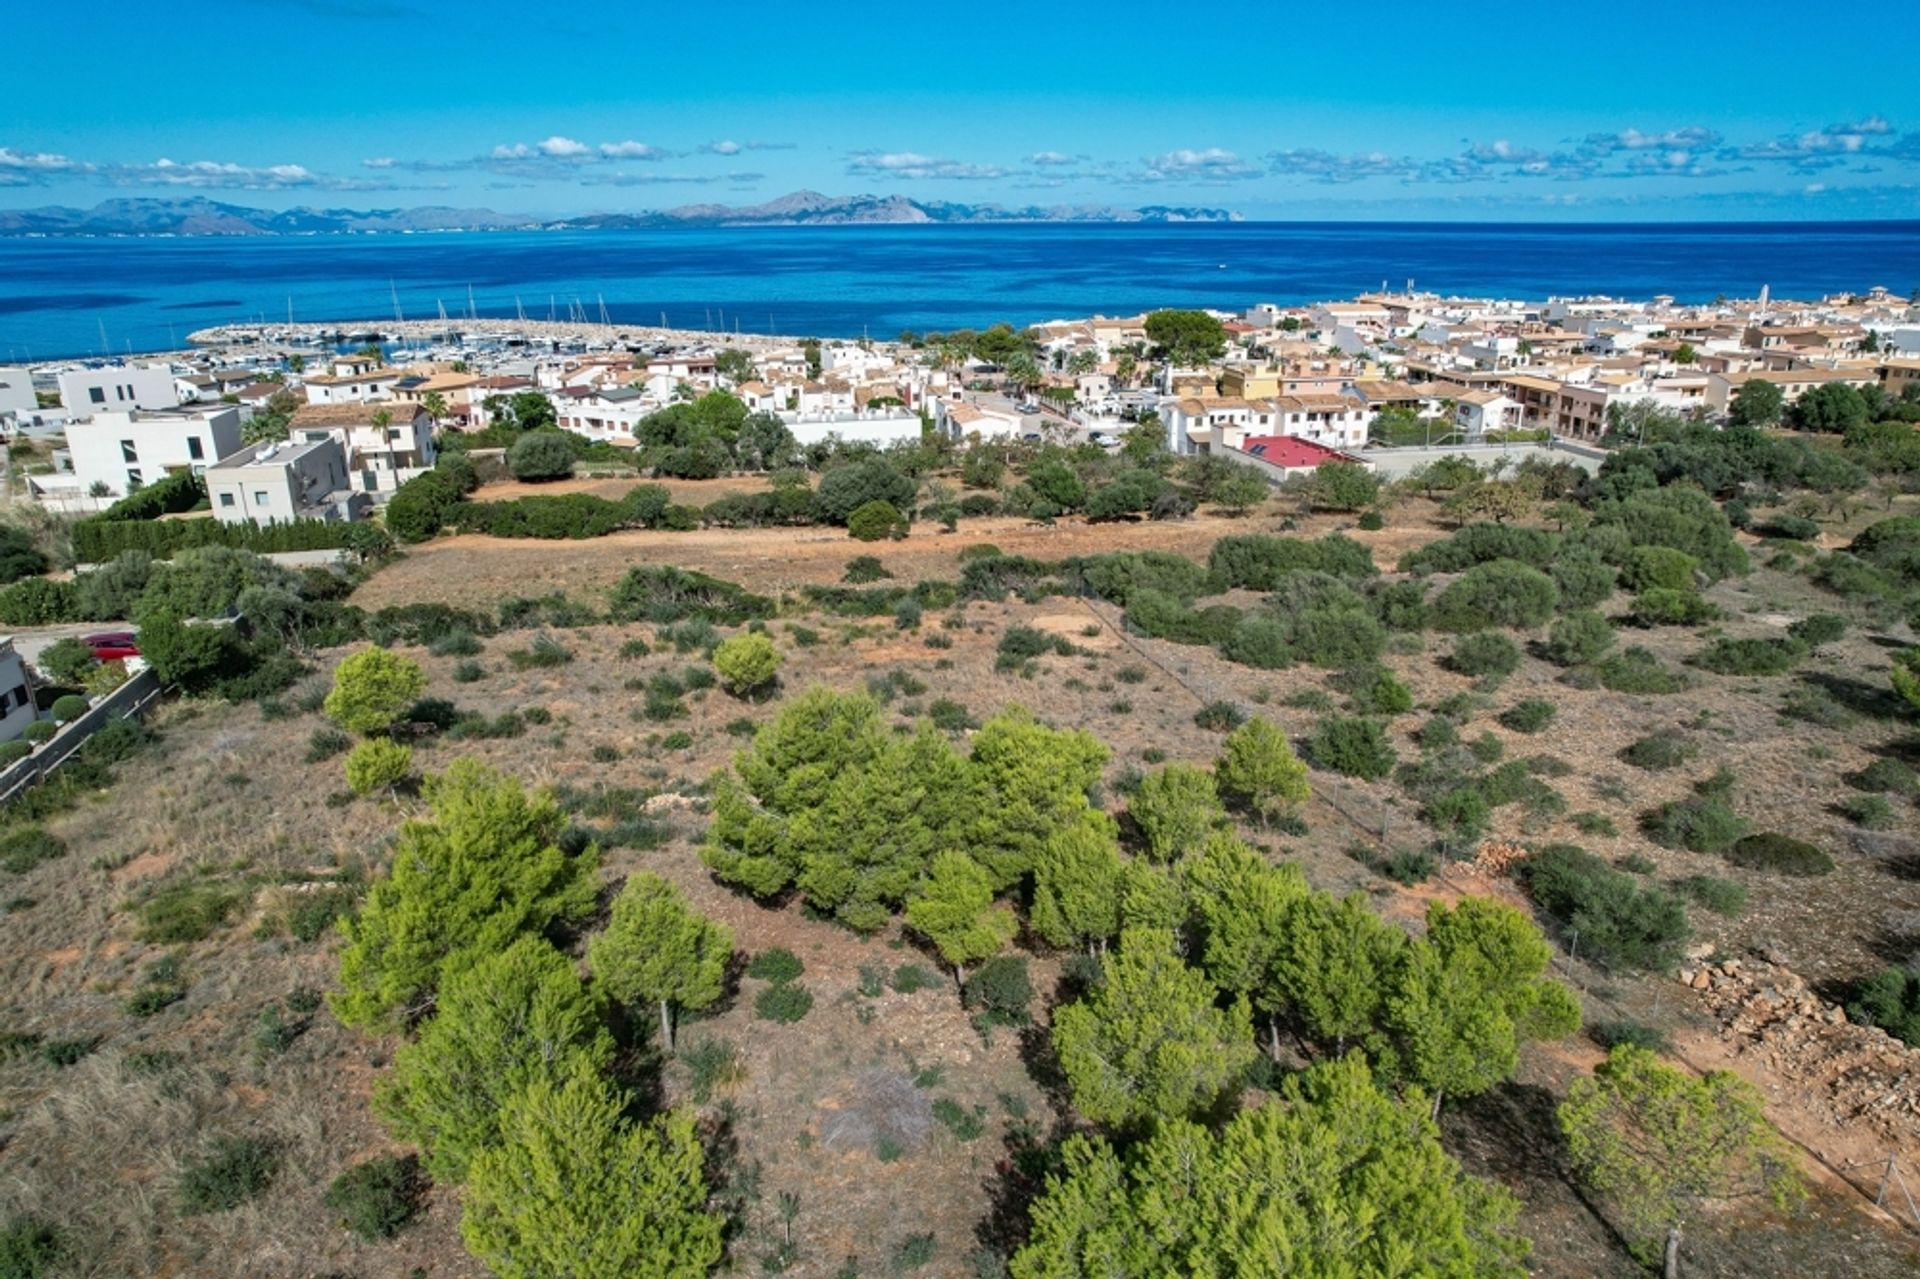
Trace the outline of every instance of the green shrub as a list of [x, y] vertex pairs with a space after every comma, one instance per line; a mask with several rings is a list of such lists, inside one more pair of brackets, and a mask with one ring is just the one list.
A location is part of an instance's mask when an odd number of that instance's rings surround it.
[[516, 669], [547, 669], [569, 664], [573, 659], [573, 654], [564, 644], [552, 636], [543, 632], [534, 636], [527, 649], [509, 651], [506, 655], [510, 664]]
[[1637, 738], [1620, 752], [1620, 758], [1629, 764], [1647, 771], [1664, 771], [1679, 767], [1697, 756], [1699, 746], [1676, 734], [1660, 733]]
[[344, 766], [344, 775], [349, 789], [356, 795], [363, 796], [391, 789], [407, 778], [412, 772], [412, 749], [408, 745], [385, 738], [370, 738], [357, 744], [348, 752]]
[[712, 661], [728, 691], [737, 696], [751, 696], [769, 687], [776, 680], [782, 657], [772, 641], [765, 634], [745, 633], [726, 640], [713, 650]]
[[1805, 659], [1808, 649], [1797, 638], [1722, 638], [1691, 658], [1691, 664], [1718, 674], [1738, 676], [1767, 676], [1784, 674]]
[[1663, 588], [1673, 590], [1692, 590], [1700, 562], [1692, 556], [1671, 547], [1648, 545], [1634, 547], [1627, 556], [1620, 575], [1621, 582], [1629, 591], [1639, 592], [1652, 588]]
[[1506, 710], [1499, 717], [1499, 722], [1511, 731], [1529, 734], [1540, 732], [1550, 725], [1556, 716], [1557, 710], [1553, 704], [1543, 699], [1532, 698], [1522, 700]]
[[1448, 666], [1462, 674], [1475, 677], [1503, 677], [1512, 673], [1518, 668], [1521, 658], [1519, 647], [1506, 635], [1483, 633], [1467, 635], [1456, 641], [1448, 658]]
[[805, 1017], [813, 1005], [813, 996], [801, 986], [788, 984], [777, 984], [764, 989], [755, 997], [754, 1006], [757, 1018], [784, 1024], [796, 1022]]
[[1688, 687], [1688, 677], [1663, 665], [1653, 653], [1639, 646], [1632, 646], [1599, 662], [1595, 668], [1601, 683], [1611, 691], [1631, 694], [1656, 695], [1677, 693]]
[[1549, 661], [1562, 666], [1578, 666], [1596, 661], [1612, 647], [1616, 633], [1611, 622], [1602, 614], [1591, 611], [1576, 611], [1557, 618], [1552, 625], [1543, 651]]
[[1920, 1046], [1920, 973], [1890, 966], [1859, 982], [1845, 1005], [1848, 1016], [1856, 1023], [1878, 1027], [1909, 1045]]
[[1819, 537], [1819, 525], [1811, 519], [1783, 512], [1777, 512], [1754, 527], [1753, 531], [1761, 537], [1776, 538], [1798, 541], [1813, 541]]
[[756, 618], [763, 618], [773, 613], [773, 601], [747, 593], [738, 585], [702, 574], [665, 565], [643, 565], [629, 570], [610, 594], [610, 612], [614, 622], [646, 621], [661, 625], [697, 617], [715, 625], [741, 625]]
[[241, 905], [242, 897], [239, 892], [216, 884], [203, 883], [177, 885], [163, 890], [140, 906], [138, 937], [144, 942], [163, 945], [204, 940], [228, 920]]
[[1680, 848], [1702, 853], [1717, 853], [1728, 849], [1746, 833], [1747, 825], [1719, 796], [1703, 794], [1665, 803], [1643, 817], [1640, 827], [1647, 838], [1663, 847]]
[[1658, 1028], [1632, 1019], [1602, 1020], [1589, 1024], [1584, 1028], [1589, 1037], [1602, 1048], [1609, 1051], [1623, 1043], [1651, 1052], [1664, 1053], [1672, 1048], [1667, 1034]]
[[1577, 940], [1578, 954], [1621, 968], [1664, 970], [1677, 961], [1689, 935], [1684, 906], [1678, 897], [1608, 866], [1603, 860], [1573, 845], [1558, 844], [1545, 847], [1521, 863], [1519, 874], [1529, 894]]
[[1829, 613], [1816, 613], [1791, 623], [1788, 628], [1789, 636], [1812, 650], [1838, 641], [1845, 636], [1847, 628], [1846, 620], [1838, 615]]
[[331, 929], [337, 920], [350, 914], [357, 900], [357, 894], [353, 889], [344, 886], [319, 889], [295, 895], [287, 911], [288, 932], [298, 941], [311, 943]]
[[791, 950], [777, 947], [758, 952], [748, 964], [745, 971], [747, 976], [777, 984], [789, 983], [804, 973], [804, 964]]
[[996, 670], [1004, 670], [1016, 668], [1043, 654], [1053, 653], [1063, 656], [1070, 656], [1075, 652], [1071, 642], [1062, 637], [1020, 624], [1007, 627], [997, 646]]
[[1920, 793], [1920, 775], [1907, 765], [1897, 760], [1879, 757], [1857, 772], [1849, 775], [1846, 779], [1849, 784], [1860, 790], [1875, 793], [1890, 793], [1910, 796]]
[[1335, 679], [1336, 686], [1352, 698], [1355, 711], [1363, 715], [1389, 715], [1405, 713], [1412, 709], [1413, 701], [1411, 690], [1389, 669], [1375, 663], [1342, 671]]
[[1619, 829], [1611, 818], [1603, 814], [1590, 811], [1572, 813], [1568, 821], [1577, 830], [1584, 834], [1609, 837], [1616, 837]]
[[426, 1185], [417, 1157], [382, 1154], [371, 1158], [345, 1171], [330, 1184], [323, 1197], [323, 1205], [336, 1215], [342, 1225], [361, 1238], [372, 1241], [390, 1238], [398, 1234], [420, 1210]]
[[543, 429], [526, 432], [506, 450], [506, 466], [515, 479], [523, 481], [538, 481], [565, 478], [572, 475], [576, 459], [573, 443], [564, 431]]
[[62, 841], [38, 826], [29, 825], [12, 828], [0, 837], [0, 869], [12, 874], [24, 874], [40, 864], [56, 859], [66, 852], [66, 846]]
[[1000, 956], [984, 963], [968, 977], [962, 992], [964, 1005], [994, 1024], [1021, 1025], [1028, 1021], [1028, 1008], [1034, 996], [1026, 959], [1016, 956]]
[[849, 535], [860, 541], [873, 541], [904, 538], [908, 530], [906, 519], [895, 505], [885, 500], [876, 500], [864, 504], [852, 511], [846, 521]]
[[1891, 805], [1884, 795], [1866, 794], [1847, 797], [1837, 806], [1840, 813], [1857, 826], [1871, 830], [1890, 830], [1898, 826], [1898, 819]]
[[1382, 726], [1376, 721], [1362, 718], [1329, 716], [1320, 720], [1307, 744], [1307, 756], [1316, 767], [1371, 781], [1387, 776], [1392, 770], [1397, 757]]
[[896, 993], [911, 994], [920, 990], [940, 988], [945, 984], [941, 978], [924, 966], [916, 963], [909, 963], [897, 966], [890, 977], [890, 985]]
[[1634, 597], [1629, 614], [1635, 624], [1645, 627], [1668, 625], [1673, 626], [1697, 625], [1717, 618], [1720, 612], [1695, 591], [1655, 587], [1642, 592]]
[[49, 1279], [68, 1252], [66, 1240], [54, 1226], [30, 1216], [14, 1215], [0, 1225], [0, 1279]]
[[202, 1156], [189, 1162], [183, 1169], [179, 1191], [180, 1211], [187, 1216], [227, 1211], [258, 1198], [270, 1187], [280, 1161], [275, 1146], [261, 1137], [240, 1137], [220, 1139]]
[[1689, 899], [1718, 915], [1730, 918], [1737, 917], [1745, 912], [1748, 902], [1748, 893], [1745, 885], [1727, 878], [1701, 874], [1689, 876], [1677, 881], [1675, 887]]
[[32, 743], [20, 740], [0, 742], [0, 767], [9, 766], [25, 758], [32, 753], [33, 748]]
[[1289, 645], [1287, 628], [1277, 619], [1250, 614], [1240, 619], [1221, 643], [1221, 653], [1229, 660], [1258, 669], [1282, 669], [1292, 664], [1293, 655]]
[[1540, 570], [1514, 560], [1498, 560], [1473, 566], [1442, 590], [1433, 605], [1433, 624], [1442, 631], [1471, 632], [1493, 627], [1528, 628], [1546, 624], [1559, 606], [1559, 592], [1552, 579]]
[[1725, 849], [1725, 858], [1736, 865], [1796, 877], [1813, 877], [1827, 874], [1835, 868], [1830, 856], [1810, 843], [1774, 832], [1762, 832], [1735, 839]]
[[1194, 722], [1199, 728], [1219, 732], [1228, 732], [1245, 721], [1246, 715], [1236, 704], [1225, 701], [1215, 701], [1207, 704], [1194, 714]]

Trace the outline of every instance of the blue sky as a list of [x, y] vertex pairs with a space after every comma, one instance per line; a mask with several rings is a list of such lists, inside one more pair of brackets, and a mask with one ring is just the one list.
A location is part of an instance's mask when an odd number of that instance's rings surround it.
[[196, 195], [262, 207], [456, 205], [545, 214], [761, 201], [798, 189], [984, 203], [1209, 206], [1260, 218], [1442, 218], [1586, 220], [1920, 218], [1920, 22], [1764, 0], [1731, 8], [1692, 1], [1509, 9], [1427, 3], [1317, 6], [993, 3], [941, 6], [769, 3], [618, 5], [370, 0], [196, 0], [185, 6], [109, 1], [85, 6], [17, 5], [9, 18], [8, 90], [0, 121], [0, 207], [88, 203], [111, 197]]

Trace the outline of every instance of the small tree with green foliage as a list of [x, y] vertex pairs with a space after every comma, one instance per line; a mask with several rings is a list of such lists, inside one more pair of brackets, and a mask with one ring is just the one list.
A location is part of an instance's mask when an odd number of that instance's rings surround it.
[[758, 632], [747, 632], [724, 641], [715, 648], [712, 657], [713, 664], [727, 690], [737, 696], [751, 697], [769, 688], [776, 679], [782, 660], [780, 652], [768, 636]]
[[1353, 511], [1372, 504], [1380, 494], [1381, 480], [1368, 467], [1356, 462], [1327, 462], [1317, 467], [1303, 485], [1302, 492], [1314, 508], [1341, 511]]
[[354, 795], [365, 796], [380, 791], [391, 790], [412, 773], [413, 751], [407, 744], [383, 738], [374, 738], [359, 742], [350, 750], [344, 762], [344, 775], [349, 789]]
[[459, 760], [424, 787], [432, 815], [401, 826], [388, 875], [375, 881], [359, 914], [342, 922], [346, 940], [339, 972], [341, 991], [329, 997], [334, 1012], [345, 1024], [373, 1028], [406, 1023], [429, 1011], [442, 978], [500, 950], [518, 938], [583, 916], [594, 906], [597, 848], [571, 855], [557, 846], [565, 816], [548, 792], [527, 793], [520, 783], [471, 760]]
[[427, 1167], [441, 1182], [465, 1182], [474, 1157], [502, 1142], [501, 1108], [534, 1080], [559, 1081], [576, 1065], [600, 1073], [612, 1067], [615, 1046], [603, 1024], [599, 1006], [581, 982], [572, 961], [543, 938], [528, 936], [448, 976], [434, 1014], [416, 1040], [399, 1048], [391, 1071], [376, 1082], [373, 1107], [398, 1138], [420, 1146]]
[[966, 984], [966, 966], [996, 954], [1017, 932], [1018, 924], [1010, 909], [994, 904], [992, 885], [987, 872], [963, 852], [944, 852], [933, 858], [926, 877], [916, 894], [906, 904], [907, 924], [929, 940], [953, 969], [960, 985]]
[[1733, 1072], [1714, 1071], [1698, 1077], [1660, 1062], [1650, 1051], [1620, 1043], [1590, 1077], [1576, 1081], [1557, 1112], [1570, 1159], [1581, 1178], [1618, 1208], [1627, 1232], [1650, 1252], [1658, 1239], [1666, 1279], [1677, 1279], [1684, 1228], [1701, 1202], [1757, 1192], [1783, 1208], [1796, 1204], [1806, 1193], [1790, 1151], [1765, 1118], [1760, 1091]]
[[1744, 383], [1735, 393], [1729, 405], [1729, 424], [1736, 427], [1754, 427], [1774, 425], [1780, 421], [1784, 405], [1783, 394], [1777, 384], [1755, 378]]
[[1256, 1056], [1248, 1003], [1243, 996], [1225, 1008], [1218, 1007], [1206, 975], [1182, 962], [1168, 929], [1129, 929], [1105, 965], [1105, 980], [1083, 1000], [1055, 1010], [1052, 1041], [1072, 1090], [1075, 1107], [1091, 1121], [1125, 1127], [1204, 1112], [1239, 1077]]
[[1296, 755], [1284, 732], [1262, 717], [1255, 716], [1232, 731], [1225, 740], [1223, 752], [1214, 771], [1220, 792], [1258, 814], [1263, 824], [1305, 803], [1310, 796], [1307, 766]]
[[556, 430], [536, 430], [524, 434], [509, 447], [506, 454], [506, 466], [515, 479], [523, 481], [543, 481], [567, 478], [573, 474], [576, 457], [573, 443], [564, 432]]
[[469, 1250], [500, 1279], [678, 1279], [710, 1273], [723, 1254], [724, 1219], [710, 1207], [703, 1152], [694, 1114], [677, 1110], [646, 1124], [629, 1119], [630, 1101], [590, 1069], [576, 1065], [560, 1081], [538, 1080], [507, 1101], [499, 1115], [503, 1142], [476, 1158], [463, 1200], [460, 1233]]
[[675, 1009], [703, 1009], [715, 1003], [724, 992], [727, 967], [733, 952], [732, 930], [697, 913], [674, 885], [652, 872], [638, 872], [629, 878], [614, 901], [607, 927], [589, 942], [588, 961], [599, 987], [615, 1000], [630, 1005], [643, 1001], [657, 1004], [663, 1046], [670, 1053], [675, 1050]]
[[1055, 832], [1040, 849], [1034, 863], [1033, 901], [1030, 916], [1033, 930], [1053, 946], [1083, 948], [1091, 955], [1103, 949], [1120, 928], [1120, 910], [1124, 889], [1124, 868], [1113, 818], [1090, 808], [1073, 823]]
[[350, 656], [336, 666], [332, 687], [324, 702], [324, 713], [344, 730], [369, 734], [385, 732], [393, 726], [426, 688], [426, 677], [419, 664], [410, 659], [375, 645]]
[[1145, 776], [1130, 798], [1128, 812], [1145, 841], [1147, 855], [1158, 862], [1173, 861], [1199, 846], [1208, 833], [1225, 823], [1226, 815], [1220, 804], [1213, 776], [1207, 770], [1191, 764], [1173, 763]]

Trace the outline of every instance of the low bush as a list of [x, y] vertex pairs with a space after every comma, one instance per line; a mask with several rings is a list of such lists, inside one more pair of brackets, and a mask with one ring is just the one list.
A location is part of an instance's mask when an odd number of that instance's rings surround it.
[[1541, 699], [1531, 698], [1522, 700], [1500, 714], [1499, 722], [1511, 731], [1529, 734], [1540, 732], [1550, 725], [1556, 716], [1557, 710], [1553, 703]]
[[1519, 874], [1529, 894], [1575, 938], [1579, 954], [1619, 968], [1665, 970], [1678, 960], [1689, 935], [1684, 905], [1673, 893], [1642, 883], [1575, 845], [1558, 844], [1545, 847], [1521, 863]]
[[1700, 748], [1692, 742], [1674, 733], [1660, 733], [1644, 736], [1631, 743], [1620, 752], [1620, 758], [1629, 764], [1647, 771], [1664, 771], [1679, 767], [1697, 756]]
[[1808, 650], [1799, 640], [1790, 638], [1722, 638], [1691, 658], [1691, 664], [1718, 674], [1736, 676], [1768, 676], [1785, 674], [1806, 658]]
[[1676, 882], [1675, 887], [1690, 900], [1723, 917], [1734, 918], [1744, 913], [1748, 903], [1748, 892], [1745, 885], [1737, 881], [1717, 876], [1700, 874], [1686, 877]]
[[50, 1279], [68, 1252], [67, 1241], [56, 1227], [32, 1216], [14, 1215], [0, 1223], [0, 1279]]
[[1819, 535], [1819, 526], [1814, 520], [1780, 511], [1754, 526], [1752, 531], [1763, 538], [1777, 538], [1798, 541], [1815, 541]]
[[1679, 848], [1702, 853], [1717, 853], [1727, 850], [1745, 835], [1748, 826], [1721, 797], [1710, 795], [1696, 795], [1684, 799], [1667, 802], [1644, 816], [1641, 823], [1642, 833], [1653, 842], [1667, 848]]
[[789, 984], [778, 984], [763, 989], [755, 998], [754, 1005], [756, 1016], [762, 1019], [784, 1024], [797, 1022], [806, 1016], [813, 1004], [813, 996], [801, 986]]
[[1246, 715], [1236, 704], [1226, 701], [1215, 701], [1207, 704], [1194, 714], [1194, 722], [1196, 726], [1210, 731], [1229, 732], [1245, 721]]
[[984, 963], [968, 977], [962, 992], [963, 1004], [992, 1024], [1023, 1025], [1029, 1020], [1028, 1012], [1033, 996], [1027, 961], [1019, 956], [1000, 956]]
[[1511, 638], [1501, 634], [1482, 633], [1464, 636], [1455, 643], [1447, 661], [1449, 667], [1459, 673], [1474, 677], [1504, 677], [1518, 669], [1521, 658], [1520, 649]]
[[163, 890], [140, 906], [138, 937], [144, 942], [163, 945], [203, 940], [228, 921], [241, 904], [242, 896], [238, 891], [215, 884], [202, 883], [177, 885]]
[[1656, 587], [1642, 592], [1634, 597], [1629, 613], [1631, 620], [1637, 625], [1645, 627], [1698, 625], [1719, 617], [1719, 610], [1694, 591]]
[[920, 990], [940, 988], [946, 985], [941, 978], [923, 965], [910, 963], [898, 966], [891, 975], [889, 984], [896, 993], [911, 994]]
[[1809, 649], [1816, 649], [1838, 641], [1846, 635], [1847, 621], [1838, 615], [1829, 613], [1815, 613], [1791, 623], [1788, 628], [1789, 636], [1803, 644]]
[[1471, 632], [1492, 628], [1527, 628], [1542, 625], [1552, 617], [1559, 604], [1559, 590], [1548, 574], [1516, 560], [1497, 560], [1473, 566], [1442, 590], [1433, 603], [1433, 625], [1442, 631]]
[[1665, 666], [1655, 655], [1645, 648], [1634, 646], [1601, 660], [1594, 668], [1602, 685], [1612, 691], [1631, 694], [1654, 695], [1673, 694], [1684, 690], [1690, 685], [1686, 676]]
[[886, 500], [874, 500], [854, 509], [848, 516], [846, 521], [849, 535], [858, 540], [871, 542], [888, 539], [902, 539], [908, 534], [907, 520], [896, 506]]
[[1063, 637], [1020, 624], [1007, 627], [997, 646], [996, 670], [1012, 669], [1042, 655], [1051, 653], [1070, 657], [1075, 651], [1071, 642]]
[[1891, 758], [1878, 758], [1857, 772], [1846, 776], [1848, 784], [1860, 790], [1872, 793], [1887, 793], [1911, 796], [1920, 793], [1920, 775], [1907, 765]]
[[1762, 832], [1735, 839], [1725, 846], [1726, 859], [1736, 865], [1794, 877], [1815, 877], [1829, 873], [1835, 868], [1831, 856], [1810, 843], [1774, 832]]
[[1316, 767], [1354, 777], [1370, 780], [1382, 778], [1391, 773], [1397, 757], [1382, 726], [1376, 721], [1363, 718], [1330, 716], [1320, 720], [1307, 744], [1307, 757]]
[[1845, 1005], [1848, 1016], [1856, 1023], [1876, 1026], [1909, 1045], [1920, 1046], [1920, 973], [1890, 966], [1857, 983]]
[[371, 1241], [392, 1238], [418, 1214], [427, 1185], [417, 1157], [381, 1154], [354, 1166], [335, 1179], [323, 1195], [323, 1205], [336, 1215], [342, 1225], [361, 1238]]
[[510, 664], [516, 669], [546, 669], [565, 665], [573, 661], [573, 654], [562, 642], [547, 633], [535, 634], [527, 649], [510, 650], [506, 655]]
[[353, 794], [363, 796], [392, 789], [412, 773], [412, 749], [403, 743], [384, 738], [370, 738], [357, 744], [348, 752], [344, 766], [345, 781]]
[[203, 1155], [187, 1163], [182, 1172], [179, 1190], [181, 1214], [189, 1216], [227, 1211], [256, 1199], [270, 1187], [280, 1160], [274, 1144], [258, 1136], [220, 1139]]
[[1335, 677], [1336, 686], [1351, 698], [1355, 712], [1362, 715], [1390, 715], [1406, 713], [1413, 708], [1412, 691], [1387, 667], [1375, 664], [1349, 668]]
[[1838, 811], [1854, 824], [1868, 830], [1890, 830], [1898, 826], [1898, 818], [1892, 806], [1883, 794], [1864, 794], [1847, 797], [1837, 805]]
[[1645, 1023], [1629, 1019], [1617, 1019], [1590, 1023], [1585, 1028], [1587, 1034], [1597, 1045], [1608, 1051], [1624, 1043], [1650, 1052], [1664, 1053], [1670, 1050], [1671, 1044], [1665, 1031]]
[[745, 971], [747, 976], [777, 984], [789, 983], [804, 973], [804, 964], [792, 951], [785, 948], [777, 947], [758, 952], [748, 964]]
[[746, 633], [725, 640], [713, 650], [712, 662], [728, 692], [738, 697], [750, 697], [768, 688], [776, 680], [782, 659], [778, 650], [766, 634]]
[[1566, 614], [1556, 619], [1551, 627], [1542, 651], [1549, 661], [1562, 666], [1577, 666], [1597, 661], [1611, 648], [1615, 640], [1615, 631], [1611, 622], [1599, 612], [1584, 610]]
[[37, 825], [14, 827], [0, 837], [0, 869], [12, 874], [24, 874], [41, 864], [58, 858], [66, 852], [66, 844]]

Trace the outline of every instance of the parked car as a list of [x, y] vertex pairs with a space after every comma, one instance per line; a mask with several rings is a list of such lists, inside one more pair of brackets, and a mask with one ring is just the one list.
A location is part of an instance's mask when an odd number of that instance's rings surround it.
[[140, 656], [135, 632], [102, 632], [83, 637], [82, 642], [88, 646], [96, 659], [105, 662]]

